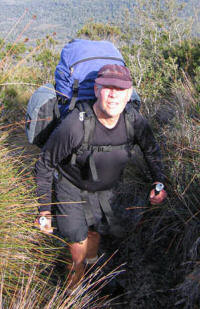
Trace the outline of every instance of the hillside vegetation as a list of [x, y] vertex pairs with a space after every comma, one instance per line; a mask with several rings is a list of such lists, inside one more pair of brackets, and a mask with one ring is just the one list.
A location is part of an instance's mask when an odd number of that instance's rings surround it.
[[[69, 265], [69, 257], [66, 253], [67, 243], [54, 236], [43, 235], [35, 228], [33, 223], [37, 210], [33, 170], [39, 151], [36, 147], [27, 144], [24, 129], [24, 119], [27, 102], [31, 95], [37, 87], [47, 82], [53, 82], [55, 67], [59, 60], [55, 38], [50, 36], [38, 40], [32, 48], [21, 38], [17, 39], [21, 29], [12, 43], [5, 38], [0, 40], [0, 163], [0, 208], [1, 212], [0, 253], [0, 276], [1, 280], [0, 307], [5, 308], [39, 308], [104, 308], [151, 309], [170, 308], [196, 309], [200, 307], [200, 272], [199, 255], [200, 215], [199, 211], [200, 199], [200, 155], [199, 151], [200, 119], [200, 38], [193, 35], [193, 24], [199, 20], [180, 18], [183, 9], [179, 1], [171, 0], [159, 1], [150, 1], [136, 0], [134, 11], [134, 27], [132, 27], [133, 17], [121, 18], [111, 25], [110, 23], [88, 21], [77, 33], [77, 37], [88, 38], [95, 40], [106, 39], [115, 43], [120, 49], [132, 74], [134, 85], [142, 100], [140, 113], [147, 117], [153, 128], [157, 139], [161, 147], [165, 169], [168, 197], [165, 203], [157, 207], [149, 206], [147, 199], [151, 181], [147, 168], [139, 151], [135, 153], [134, 159], [125, 171], [125, 180], [119, 184], [116, 194], [116, 208], [127, 233], [120, 242], [112, 238], [105, 240], [104, 247], [110, 257], [117, 248], [118, 252], [105, 267], [108, 276], [102, 278], [99, 274], [91, 280], [82, 279], [78, 288], [71, 295], [67, 295], [66, 270]], [[118, 299], [112, 301], [100, 292], [106, 282], [115, 277], [123, 295]], [[117, 268], [124, 263], [124, 273]], [[55, 6], [61, 5], [63, 1], [54, 1]], [[102, 8], [109, 4], [102, 0]], [[92, 6], [98, 2], [86, 1]], [[76, 8], [76, 1], [68, 1], [73, 3]], [[18, 25], [13, 31], [18, 31]], [[113, 304], [121, 302], [119, 306]]]
[[7, 33], [8, 26], [13, 25], [13, 19], [15, 20], [28, 8], [28, 15], [23, 19], [28, 20], [31, 15], [36, 15], [37, 19], [33, 24], [31, 28], [27, 29], [25, 35], [29, 36], [33, 39], [41, 38], [48, 34], [55, 32], [57, 33], [57, 39], [65, 42], [74, 36], [79, 29], [89, 20], [93, 19], [97, 22], [110, 23], [120, 19], [124, 13], [124, 9], [126, 8], [131, 12], [133, 12], [133, 6], [130, 0], [113, 0], [109, 1], [105, 0], [101, 1], [97, 0], [84, 0], [80, 1], [62, 0], [54, 1], [56, 0], [42, 1], [37, 0], [33, 1], [21, 1], [19, 0], [15, 1], [2, 1], [0, 5], [0, 17], [4, 18], [8, 16], [7, 22], [1, 22], [1, 30], [3, 33]]
[[[26, 11], [26, 13], [23, 18], [24, 25], [30, 20], [31, 16], [36, 16], [37, 18], [28, 29], [27, 28], [23, 35], [23, 39], [29, 37], [31, 43], [38, 39], [56, 32], [57, 36], [56, 36], [61, 45], [63, 41], [65, 42], [75, 36], [77, 31], [81, 29], [85, 23], [89, 21], [113, 24], [124, 27], [124, 20], [130, 23], [131, 27], [136, 26], [135, 16], [137, 13], [137, 0], [84, 0], [80, 1], [74, 0], [51, 0], [45, 1], [33, 0], [35, 1], [28, 0], [24, 1], [20, 0], [2, 0], [0, 3], [0, 27], [2, 35], [6, 35], [21, 15]], [[193, 0], [187, 1], [185, 0], [178, 1], [185, 7], [179, 11], [179, 16], [185, 16], [188, 18], [199, 18], [199, 0]], [[193, 31], [199, 34], [199, 25], [194, 22]], [[148, 5], [148, 1], [140, 1], [145, 10]], [[16, 32], [13, 32], [11, 38], [14, 39]], [[152, 1], [152, 6], [156, 5], [156, 1]], [[162, 7], [165, 1], [159, 1]], [[21, 27], [19, 24], [18, 29]]]

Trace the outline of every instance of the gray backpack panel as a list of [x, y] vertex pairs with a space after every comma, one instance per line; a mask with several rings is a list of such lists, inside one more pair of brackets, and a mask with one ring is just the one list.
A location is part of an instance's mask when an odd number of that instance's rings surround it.
[[26, 133], [28, 140], [31, 144], [37, 144], [36, 139], [37, 141], [38, 134], [45, 130], [52, 121], [54, 117], [59, 117], [56, 94], [54, 86], [49, 83], [42, 86], [35, 91], [31, 97], [28, 103], [26, 117]]

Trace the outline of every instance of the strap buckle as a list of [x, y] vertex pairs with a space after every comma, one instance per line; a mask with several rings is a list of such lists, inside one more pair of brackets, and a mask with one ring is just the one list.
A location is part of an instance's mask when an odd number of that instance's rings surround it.
[[104, 146], [98, 146], [94, 147], [94, 151], [101, 152], [108, 152], [112, 151], [112, 147], [113, 149], [112, 145], [108, 145]]
[[79, 115], [79, 119], [82, 123], [84, 121], [86, 112], [80, 112]]

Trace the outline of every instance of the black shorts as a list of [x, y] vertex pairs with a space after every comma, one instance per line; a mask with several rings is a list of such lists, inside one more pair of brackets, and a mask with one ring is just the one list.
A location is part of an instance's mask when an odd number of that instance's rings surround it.
[[[55, 196], [57, 204], [55, 208], [56, 219], [56, 223], [59, 234], [69, 242], [79, 242], [84, 240], [87, 238], [89, 226], [90, 227], [101, 234], [105, 234], [109, 231], [109, 226], [106, 218], [100, 204], [99, 199], [99, 192], [92, 193], [86, 192], [78, 188], [65, 178], [60, 178], [55, 180]], [[112, 190], [107, 190], [109, 191], [104, 191], [107, 199], [111, 202], [112, 196]], [[91, 211], [91, 217], [86, 219], [85, 207], [90, 207]]]

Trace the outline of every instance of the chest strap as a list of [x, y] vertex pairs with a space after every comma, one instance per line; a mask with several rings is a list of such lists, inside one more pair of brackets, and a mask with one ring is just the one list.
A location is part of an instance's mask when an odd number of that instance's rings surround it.
[[89, 159], [89, 165], [91, 172], [93, 181], [98, 182], [99, 180], [95, 162], [94, 157], [95, 152], [110, 152], [116, 150], [124, 150], [128, 152], [128, 156], [130, 153], [130, 152], [132, 145], [130, 145], [127, 143], [128, 144], [116, 145], [104, 145], [98, 146], [85, 144], [81, 145], [81, 146], [77, 151], [73, 153], [71, 160], [71, 164], [74, 164], [75, 166], [76, 162], [77, 155], [81, 155], [82, 154], [86, 151], [88, 151], [90, 152]]

